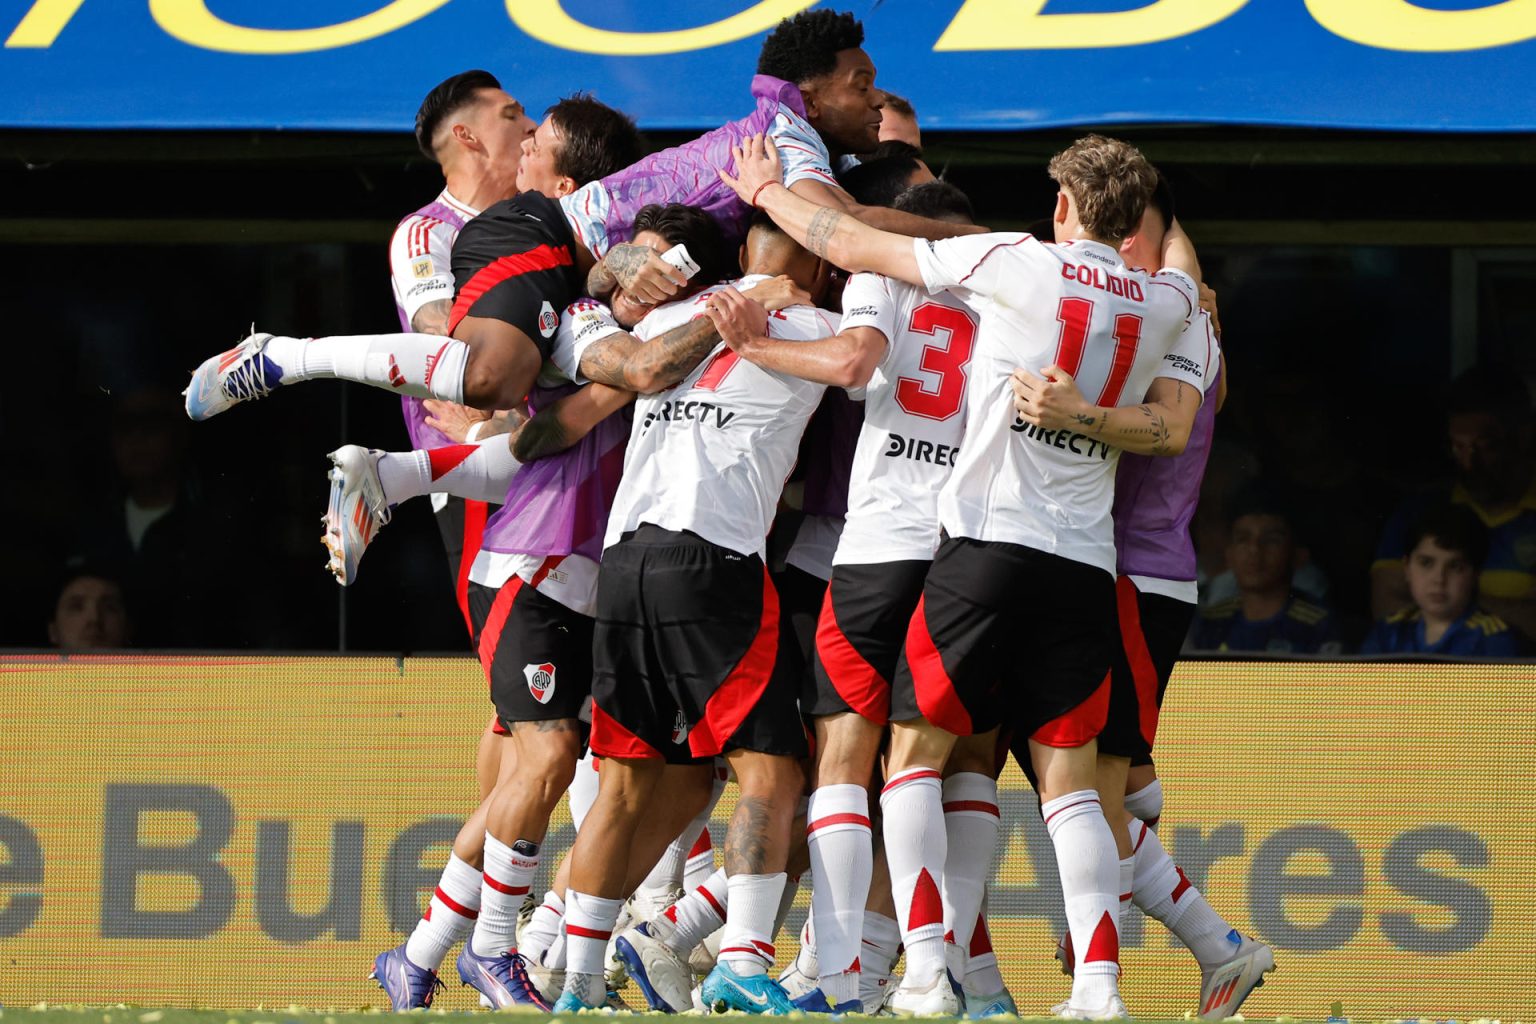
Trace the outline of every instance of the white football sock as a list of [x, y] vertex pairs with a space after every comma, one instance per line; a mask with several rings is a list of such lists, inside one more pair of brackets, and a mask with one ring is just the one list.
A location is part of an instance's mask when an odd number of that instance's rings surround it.
[[531, 963], [546, 964], [546, 955], [563, 929], [564, 900], [557, 892], [551, 890], [546, 892], [541, 903], [535, 910], [521, 937], [519, 950]]
[[516, 949], [516, 925], [523, 900], [529, 891], [538, 863], [538, 845], [518, 839], [511, 847], [487, 832], [485, 844], [483, 882], [481, 892], [481, 912], [471, 942], [473, 952], [480, 956], [496, 956]]
[[1067, 919], [1077, 959], [1073, 982], [1072, 1006], [1084, 1009], [1100, 1009], [1118, 990], [1118, 952], [1119, 864], [1114, 837], [1103, 815], [1097, 792], [1083, 789], [1043, 803], [1040, 809], [1055, 849]]
[[967, 948], [981, 907], [986, 885], [991, 876], [999, 829], [1000, 816], [996, 781], [987, 775], [976, 773], [958, 773], [942, 781], [942, 793], [947, 852], [944, 864], [943, 893], [946, 931], [960, 948]]
[[866, 1013], [874, 1014], [881, 1004], [895, 964], [901, 952], [901, 932], [896, 920], [879, 912], [866, 910], [863, 922], [860, 961], [860, 997]]
[[700, 833], [689, 853], [685, 863], [684, 876], [684, 891], [691, 891], [704, 882], [715, 871], [715, 857], [710, 831], [706, 827]]
[[1131, 827], [1135, 873], [1132, 901], [1149, 916], [1163, 923], [1187, 946], [1203, 966], [1217, 964], [1228, 958], [1236, 947], [1231, 938], [1232, 926], [1217, 913], [1171, 859], [1154, 831], [1138, 820], [1132, 820]]
[[1119, 888], [1118, 923], [1122, 934], [1124, 930], [1124, 920], [1132, 905], [1134, 889], [1135, 858], [1134, 854], [1119, 861], [1118, 870]]
[[939, 771], [914, 767], [895, 776], [884, 787], [880, 799], [883, 816], [883, 835], [895, 904], [906, 950], [907, 967], [904, 982], [920, 989], [945, 970], [943, 905], [940, 889], [947, 849]]
[[721, 868], [712, 873], [708, 879], [666, 910], [657, 921], [651, 933], [684, 959], [705, 938], [726, 923], [729, 887], [725, 871]]
[[412, 964], [431, 970], [437, 970], [451, 947], [468, 936], [473, 929], [480, 909], [482, 872], [453, 854], [449, 858], [425, 913], [406, 942], [405, 955]]
[[963, 987], [967, 994], [985, 998], [992, 997], [1006, 990], [1006, 985], [1002, 977], [993, 948], [984, 912], [979, 915], [972, 933]]
[[585, 817], [597, 798], [599, 782], [599, 773], [597, 767], [597, 760], [589, 749], [577, 764], [573, 780], [567, 791], [568, 804], [574, 827], [578, 832]]
[[404, 395], [463, 403], [464, 375], [469, 352], [467, 343], [436, 335], [405, 333], [381, 335], [336, 336], [307, 339], [273, 336], [267, 344], [263, 353], [282, 369], [282, 384], [314, 379], [335, 378], [369, 384]]
[[775, 962], [776, 952], [772, 941], [775, 915], [787, 880], [784, 872], [769, 874], [736, 874], [727, 878], [730, 896], [719, 960], [728, 964], [735, 973], [744, 976], [761, 975]]
[[588, 1006], [602, 1005], [606, 1000], [604, 977], [607, 944], [612, 935], [623, 901], [616, 898], [603, 898], [569, 890], [566, 897], [565, 928], [567, 950], [565, 991], [573, 993]]
[[837, 1003], [858, 997], [858, 971], [864, 914], [873, 868], [873, 854], [868, 792], [863, 786], [852, 784], [819, 786], [811, 795], [808, 811], [807, 834], [811, 869], [815, 879], [811, 902], [820, 984], [825, 994]]
[[1163, 788], [1160, 780], [1154, 779], [1151, 783], [1133, 793], [1127, 794], [1124, 799], [1125, 809], [1135, 817], [1146, 823], [1149, 828], [1155, 830], [1163, 808]]

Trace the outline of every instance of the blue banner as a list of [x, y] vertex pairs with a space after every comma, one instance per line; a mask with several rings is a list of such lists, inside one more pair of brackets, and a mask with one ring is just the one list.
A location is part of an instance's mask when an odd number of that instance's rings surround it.
[[[533, 111], [572, 91], [587, 90], [633, 114], [645, 129], [705, 129], [744, 114], [760, 41], [777, 21], [815, 3], [793, 0], [359, 0], [0, 0], [0, 128], [408, 130], [421, 97], [436, 82], [467, 67], [487, 67]], [[1536, 0], [952, 0], [857, 0], [880, 85], [909, 97], [927, 129], [1000, 130], [1111, 123], [1225, 123], [1396, 130], [1526, 132], [1536, 127]]]

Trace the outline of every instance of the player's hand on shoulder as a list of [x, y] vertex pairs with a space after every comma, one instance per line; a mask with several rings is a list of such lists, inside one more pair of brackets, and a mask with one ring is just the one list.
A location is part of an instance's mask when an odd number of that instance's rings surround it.
[[493, 416], [491, 412], [435, 399], [426, 399], [422, 405], [427, 413], [425, 424], [457, 442], [463, 443], [472, 427], [489, 420]]
[[786, 275], [780, 275], [753, 285], [741, 295], [760, 303], [766, 311], [777, 311], [796, 305], [809, 305], [813, 303], [810, 294], [800, 287]]
[[766, 334], [768, 312], [759, 302], [744, 295], [733, 287], [728, 286], [710, 295], [705, 307], [706, 312], [724, 341], [732, 349], [738, 351], [750, 343], [752, 339]]
[[753, 205], [758, 191], [767, 184], [782, 183], [782, 164], [775, 144], [762, 133], [745, 138], [741, 143], [732, 147], [733, 162], [735, 171], [734, 177], [725, 170], [718, 171], [720, 179], [735, 191], [740, 198], [749, 205]]
[[1015, 398], [1015, 410], [1020, 418], [1029, 424], [1049, 430], [1095, 426], [1095, 413], [1083, 398], [1072, 376], [1059, 366], [1052, 365], [1045, 368], [1037, 375], [1021, 367], [1014, 370], [1010, 381]]

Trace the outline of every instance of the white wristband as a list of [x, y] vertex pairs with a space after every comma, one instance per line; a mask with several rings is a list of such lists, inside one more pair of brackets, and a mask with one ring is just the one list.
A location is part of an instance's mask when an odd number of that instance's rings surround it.
[[465, 439], [466, 443], [474, 443], [478, 440], [481, 429], [490, 420], [481, 420], [472, 424], [466, 432]]

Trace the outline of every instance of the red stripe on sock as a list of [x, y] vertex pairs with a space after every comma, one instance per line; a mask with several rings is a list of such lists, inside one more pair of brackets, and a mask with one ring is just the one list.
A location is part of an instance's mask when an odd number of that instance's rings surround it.
[[1118, 934], [1114, 920], [1109, 913], [1105, 912], [1096, 926], [1087, 951], [1083, 958], [1083, 963], [1104, 962], [1118, 963]]
[[726, 910], [719, 902], [716, 897], [701, 885], [697, 890], [703, 897], [713, 910], [720, 918], [723, 922], [726, 916]]
[[828, 815], [808, 823], [806, 829], [807, 836], [819, 829], [842, 824], [848, 824], [859, 825], [866, 829], [872, 828], [869, 816], [851, 812], [846, 812]]
[[478, 445], [463, 444], [427, 450], [432, 481], [436, 481], [456, 468], [471, 455], [478, 450]]
[[567, 920], [565, 927], [567, 934], [578, 937], [606, 940], [612, 937], [612, 931], [601, 931], [572, 924]]
[[1171, 898], [1176, 903], [1185, 892], [1192, 888], [1192, 885], [1187, 878], [1181, 868], [1175, 866], [1176, 872], [1179, 878], [1179, 882], [1172, 891]]
[[697, 856], [712, 852], [712, 839], [708, 828], [704, 828], [701, 832], [687, 855], [687, 859], [691, 859]]
[[1100, 803], [1099, 799], [1096, 797], [1086, 798], [1056, 809], [1049, 815], [1045, 818], [1045, 822], [1048, 826], [1050, 821], [1063, 812], [1074, 808], [1086, 805], [1091, 803], [1096, 805]]
[[483, 876], [485, 884], [499, 892], [508, 895], [526, 895], [530, 890], [530, 886], [526, 885], [520, 886], [511, 886], [491, 877], [488, 873]]
[[911, 931], [924, 926], [934, 924], [941, 924], [943, 920], [943, 911], [942, 900], [937, 885], [927, 869], [922, 868], [915, 885], [911, 905], [909, 909], [907, 930]]
[[479, 910], [473, 910], [461, 904], [445, 893], [440, 886], [435, 889], [434, 897], [459, 916], [472, 920], [477, 919]]
[[882, 795], [906, 784], [924, 779], [942, 779], [942, 772], [932, 769], [923, 769], [906, 773], [887, 783], [882, 789]]
[[944, 813], [961, 812], [977, 812], [986, 813], [1000, 818], [1000, 811], [998, 805], [987, 801], [971, 800], [945, 802], [942, 807]]

